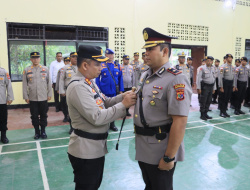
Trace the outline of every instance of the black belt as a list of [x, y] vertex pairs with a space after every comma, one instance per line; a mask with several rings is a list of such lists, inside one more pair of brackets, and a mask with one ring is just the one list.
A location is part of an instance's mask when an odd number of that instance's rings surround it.
[[208, 84], [203, 82], [203, 85], [210, 86], [214, 86], [214, 82], [213, 84]]
[[165, 139], [166, 138], [166, 134], [169, 133], [172, 123], [169, 124], [161, 126], [153, 127], [149, 127], [147, 128], [136, 126], [138, 125], [134, 125], [135, 129], [135, 133], [140, 135], [147, 136], [152, 136], [156, 135], [156, 139], [161, 140]]
[[223, 82], [233, 82], [233, 80], [228, 80], [223, 78]]
[[238, 83], [246, 84], [248, 82], [246, 81], [241, 81], [237, 80]]
[[108, 133], [89, 133], [81, 130], [75, 129], [74, 128], [74, 133], [79, 136], [85, 138], [95, 140], [106, 140], [108, 136]]

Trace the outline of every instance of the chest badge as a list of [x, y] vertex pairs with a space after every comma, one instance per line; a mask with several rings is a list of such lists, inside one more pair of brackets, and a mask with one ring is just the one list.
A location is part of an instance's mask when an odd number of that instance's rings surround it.
[[151, 100], [150, 103], [151, 106], [155, 106], [155, 104], [156, 104], [154, 100]]
[[158, 91], [154, 90], [152, 92], [154, 95], [160, 93]]
[[153, 86], [153, 88], [162, 90], [163, 88], [164, 87], [158, 86]]

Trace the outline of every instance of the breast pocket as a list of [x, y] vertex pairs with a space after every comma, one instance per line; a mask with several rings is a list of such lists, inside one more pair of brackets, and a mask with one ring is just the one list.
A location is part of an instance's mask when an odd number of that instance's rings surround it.
[[205, 73], [204, 76], [205, 80], [206, 79], [210, 77], [210, 73]]
[[153, 93], [148, 95], [149, 101], [149, 107], [153, 108], [154, 110], [154, 108], [159, 109], [157, 108], [161, 107], [162, 102], [162, 98], [163, 94], [162, 92], [158, 92], [157, 94], [152, 92], [156, 91], [155, 92], [157, 91], [155, 90], [154, 90], [151, 92]]
[[109, 74], [108, 70], [107, 69], [103, 69], [101, 73], [102, 78], [107, 78]]
[[42, 80], [42, 81], [46, 81], [47, 75], [47, 73], [46, 72], [42, 72], [41, 71], [40, 76]]
[[33, 83], [34, 78], [34, 74], [32, 73], [27, 73], [28, 84], [29, 83]]

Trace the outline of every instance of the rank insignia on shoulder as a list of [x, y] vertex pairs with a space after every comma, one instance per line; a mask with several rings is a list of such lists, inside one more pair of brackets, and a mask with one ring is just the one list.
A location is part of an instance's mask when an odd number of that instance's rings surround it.
[[202, 68], [200, 68], [200, 71], [202, 71]]
[[165, 71], [165, 67], [164, 67], [157, 73], [160, 75]]
[[176, 99], [179, 101], [181, 101], [185, 99], [184, 93], [184, 89], [178, 89], [180, 90], [176, 90]]
[[175, 90], [176, 89], [181, 88], [185, 88], [185, 84], [177, 84], [173, 86]]
[[168, 68], [167, 71], [175, 75], [178, 75], [179, 74], [183, 72], [177, 70], [174, 68]]
[[85, 78], [85, 81], [90, 85], [91, 85], [91, 81], [89, 79]]
[[162, 91], [163, 87], [159, 86], [153, 86], [153, 88], [157, 89], [161, 89]]
[[103, 107], [101, 106], [98, 107], [101, 109], [103, 109]]
[[99, 99], [97, 101], [96, 99], [96, 104], [99, 105], [103, 102], [101, 101], [103, 100]]
[[97, 93], [96, 92], [93, 88], [92, 91], [93, 93]]

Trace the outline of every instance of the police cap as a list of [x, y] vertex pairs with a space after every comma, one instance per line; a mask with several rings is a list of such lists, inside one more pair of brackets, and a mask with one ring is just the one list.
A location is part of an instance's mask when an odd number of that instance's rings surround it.
[[39, 58], [40, 57], [40, 53], [38, 52], [31, 52], [30, 54], [30, 58]]
[[129, 55], [123, 55], [123, 59], [129, 60], [130, 59]]
[[78, 56], [77, 52], [71, 52], [70, 54], [70, 58], [72, 56]]
[[139, 56], [139, 52], [135, 52], [134, 55], [135, 56]]
[[192, 60], [192, 57], [189, 57], [188, 56], [187, 61]]
[[105, 52], [105, 54], [114, 54], [114, 51], [112, 49], [108, 48], [107, 48]]
[[214, 60], [215, 59], [211, 56], [207, 56], [205, 57], [206, 61], [208, 59]]
[[180, 52], [176, 55], [178, 55], [178, 57], [184, 57], [184, 59], [186, 55], [185, 52]]
[[229, 58], [229, 57], [233, 58], [232, 54], [226, 54], [226, 56], [224, 57]]
[[247, 57], [243, 57], [242, 56], [241, 61], [245, 60], [244, 61], [248, 62], [248, 61]]
[[143, 49], [151, 47], [154, 47], [160, 44], [168, 43], [169, 44], [171, 43], [171, 39], [177, 39], [176, 37], [168, 36], [160, 33], [148, 27], [143, 29], [143, 37], [145, 42], [145, 46], [144, 44]]
[[70, 58], [69, 57], [65, 57], [64, 59], [64, 63], [66, 61], [70, 61]]
[[142, 52], [142, 56], [145, 56], [145, 52]]
[[220, 62], [220, 60], [219, 59], [215, 59], [215, 62]]
[[97, 46], [84, 45], [80, 45], [79, 47], [79, 51], [76, 53], [78, 53], [78, 57], [90, 59], [100, 62], [103, 62], [108, 60], [108, 58], [102, 55], [103, 53], [103, 51], [101, 47]]
[[235, 63], [238, 63], [236, 62], [240, 63], [241, 62], [240, 59], [235, 59]]

